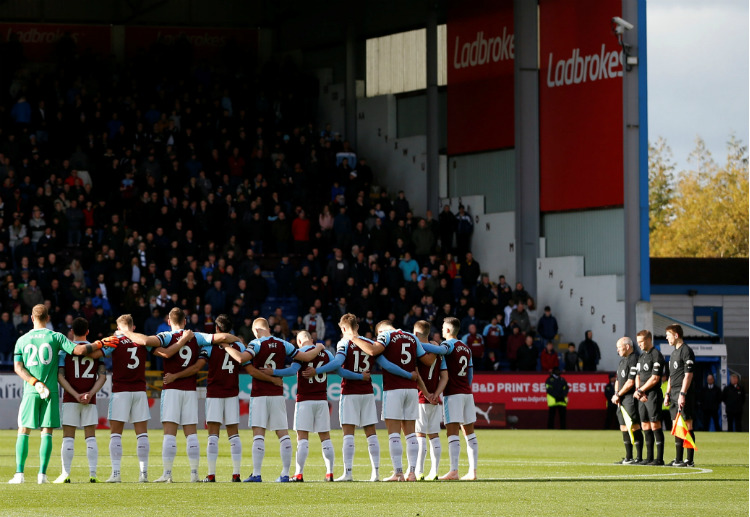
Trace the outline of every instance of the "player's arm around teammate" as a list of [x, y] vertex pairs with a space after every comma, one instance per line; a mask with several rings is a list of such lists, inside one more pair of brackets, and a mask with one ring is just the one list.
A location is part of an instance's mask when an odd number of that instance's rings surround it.
[[59, 333], [53, 332], [46, 328], [49, 318], [47, 309], [42, 303], [33, 307], [31, 317], [34, 326], [32, 330], [17, 340], [14, 351], [14, 371], [26, 384], [19, 411], [19, 430], [16, 445], [16, 475], [10, 480], [11, 484], [23, 483], [25, 464], [28, 453], [29, 430], [41, 428], [40, 467], [38, 483], [48, 483], [46, 472], [52, 450], [52, 429], [60, 426], [59, 407], [57, 383], [58, 364], [56, 360], [61, 350], [77, 356], [90, 354], [104, 346], [116, 347], [118, 343], [108, 340], [103, 340], [92, 343], [75, 344]]
[[[163, 379], [163, 384], [166, 385], [178, 379], [193, 376], [203, 369], [207, 362], [204, 358], [200, 357], [195, 363], [179, 372], [171, 373], [165, 373]], [[185, 330], [179, 340], [165, 350], [165, 357], [170, 357], [191, 341], [196, 336], [191, 330]]]
[[[54, 483], [69, 483], [72, 463], [74, 455], [74, 444], [76, 428], [83, 427], [86, 442], [89, 467], [89, 482], [98, 482], [96, 475], [98, 459], [98, 447], [96, 442], [95, 433], [98, 417], [95, 397], [106, 381], [106, 369], [102, 363], [89, 357], [71, 356], [61, 351], [59, 358], [58, 381], [64, 390], [62, 417], [63, 439], [61, 448], [62, 472]], [[85, 343], [88, 332], [88, 322], [83, 318], [76, 318], [73, 322], [73, 335], [75, 343]], [[101, 356], [101, 349], [93, 353]], [[66, 372], [71, 375], [70, 381], [66, 376]], [[96, 367], [96, 373], [91, 371]]]

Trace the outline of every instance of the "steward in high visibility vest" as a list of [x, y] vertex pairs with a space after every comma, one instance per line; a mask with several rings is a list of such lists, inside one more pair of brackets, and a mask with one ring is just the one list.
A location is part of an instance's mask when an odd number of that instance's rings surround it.
[[547, 400], [549, 409], [548, 416], [548, 429], [554, 428], [555, 412], [559, 413], [560, 429], [566, 429], [566, 411], [568, 399], [567, 395], [569, 390], [567, 382], [560, 374], [559, 368], [554, 368], [551, 374], [546, 381], [546, 386]]

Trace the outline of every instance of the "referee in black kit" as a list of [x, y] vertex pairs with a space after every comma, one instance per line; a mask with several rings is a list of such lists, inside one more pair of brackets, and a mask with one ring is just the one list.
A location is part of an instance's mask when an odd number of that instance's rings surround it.
[[[667, 392], [664, 404], [669, 406], [674, 427], [678, 411], [681, 413], [694, 444], [695, 442], [695, 434], [693, 430], [693, 420], [695, 416], [696, 396], [693, 380], [693, 374], [695, 362], [695, 356], [693, 350], [683, 342], [683, 328], [677, 324], [673, 324], [666, 327], [666, 337], [669, 344], [675, 348], [670, 358], [670, 374]], [[683, 440], [675, 436], [675, 444], [676, 452], [675, 459], [668, 465], [679, 467], [694, 467], [694, 448], [687, 448], [687, 458], [683, 462]]]
[[[639, 348], [643, 351], [638, 360], [636, 367], [638, 374], [636, 378], [636, 390], [633, 396], [638, 401], [639, 413], [646, 445], [647, 455], [645, 464], [653, 466], [663, 466], [664, 436], [661, 424], [661, 414], [663, 399], [661, 387], [661, 375], [665, 365], [664, 357], [658, 349], [654, 348], [651, 331], [642, 330], [637, 333], [637, 341]], [[654, 447], [657, 451], [654, 456]]]
[[[617, 352], [621, 358], [616, 373], [615, 392], [611, 399], [612, 403], [617, 405], [617, 416], [622, 434], [626, 452], [626, 457], [615, 464], [646, 464], [642, 459], [643, 437], [640, 427], [638, 408], [639, 402], [632, 397], [635, 390], [635, 380], [637, 373], [637, 361], [632, 340], [628, 337], [622, 337], [616, 342]], [[633, 443], [631, 442], [630, 433], [622, 410], [626, 411], [632, 422]], [[636, 458], [633, 458], [633, 444], [636, 449]]]

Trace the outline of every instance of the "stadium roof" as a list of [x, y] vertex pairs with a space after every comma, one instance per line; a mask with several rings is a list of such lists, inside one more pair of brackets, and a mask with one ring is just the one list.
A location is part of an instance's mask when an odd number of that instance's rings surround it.
[[717, 334], [683, 321], [674, 318], [664, 314], [654, 311], [653, 314], [653, 334], [655, 339], [664, 339], [666, 336], [666, 327], [672, 324], [678, 324], [682, 326], [684, 334], [683, 338], [706, 340], [713, 340], [719, 337]]

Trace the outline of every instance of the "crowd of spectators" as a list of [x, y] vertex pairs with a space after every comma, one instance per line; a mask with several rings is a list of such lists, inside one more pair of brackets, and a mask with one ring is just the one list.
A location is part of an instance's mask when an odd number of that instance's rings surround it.
[[461, 335], [474, 351], [476, 370], [545, 370], [553, 364], [548, 347], [558, 334], [557, 323], [547, 307], [540, 318], [532, 297], [519, 281], [513, 290], [502, 275], [493, 283], [471, 254], [472, 218], [462, 205], [455, 214], [446, 205], [439, 214], [414, 214], [404, 191], [393, 195], [377, 183], [377, 175], [340, 134], [315, 123], [316, 84], [290, 64], [268, 64], [259, 70], [230, 61], [210, 66], [193, 63], [174, 64], [176, 56], [162, 48], [123, 65], [89, 56], [73, 55], [57, 68], [32, 66], [17, 55], [3, 60], [0, 126], [0, 360], [9, 361], [15, 339], [32, 327], [28, 314], [35, 303], [47, 303], [55, 329], [67, 333], [75, 316], [90, 320], [90, 340], [108, 335], [117, 314], [132, 313], [137, 328], [150, 335], [166, 328], [165, 316], [174, 305], [187, 309], [190, 329], [212, 332], [216, 315], [229, 314], [238, 335], [249, 342], [253, 317], [267, 316], [275, 334], [288, 338], [303, 328], [328, 345], [336, 345], [339, 316], [350, 311], [361, 318], [361, 333], [372, 334], [376, 321], [388, 318], [407, 330], [419, 319], [429, 320], [436, 334], [448, 315], [461, 319]]

